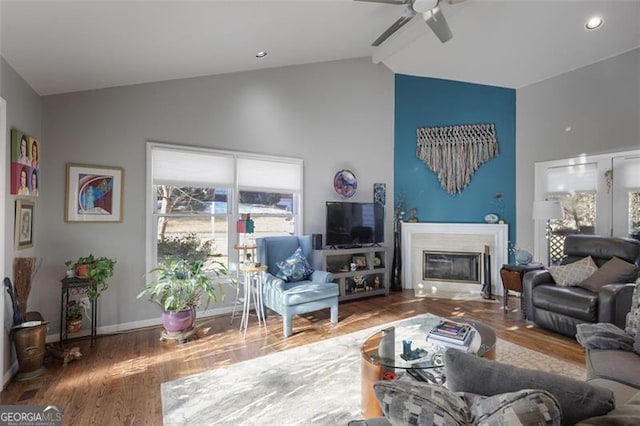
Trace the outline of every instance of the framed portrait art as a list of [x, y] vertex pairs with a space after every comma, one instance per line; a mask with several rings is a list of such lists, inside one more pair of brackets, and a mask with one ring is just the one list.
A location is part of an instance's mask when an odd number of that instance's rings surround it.
[[16, 129], [11, 129], [11, 150], [10, 193], [14, 195], [38, 197], [40, 194], [40, 143], [37, 139], [22, 132]]
[[34, 203], [20, 199], [16, 199], [15, 226], [15, 246], [16, 250], [28, 248], [33, 246], [33, 229], [34, 207]]
[[66, 199], [65, 222], [122, 222], [122, 209], [123, 171], [122, 167], [97, 166], [93, 165], [67, 164], [66, 169]]

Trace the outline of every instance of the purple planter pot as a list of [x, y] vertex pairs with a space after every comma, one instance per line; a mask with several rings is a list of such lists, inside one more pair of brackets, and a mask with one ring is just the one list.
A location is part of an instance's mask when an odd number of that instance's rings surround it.
[[174, 334], [178, 334], [190, 330], [193, 326], [195, 322], [196, 314], [195, 308], [190, 308], [185, 310], [177, 312], [169, 311], [163, 311], [162, 318], [163, 325], [167, 334], [171, 335]]

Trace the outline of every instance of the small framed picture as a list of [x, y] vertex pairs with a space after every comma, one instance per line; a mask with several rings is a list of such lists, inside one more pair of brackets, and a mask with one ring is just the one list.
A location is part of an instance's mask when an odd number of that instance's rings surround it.
[[367, 267], [366, 256], [364, 255], [353, 255], [352, 258], [352, 263], [354, 263], [355, 264], [357, 269], [362, 269]]
[[26, 248], [33, 247], [33, 229], [34, 207], [34, 203], [32, 202], [19, 199], [16, 200], [15, 225], [15, 247], [17, 251]]
[[123, 169], [119, 167], [98, 166], [74, 164], [67, 164], [66, 183], [66, 199], [65, 222], [122, 222], [122, 211]]

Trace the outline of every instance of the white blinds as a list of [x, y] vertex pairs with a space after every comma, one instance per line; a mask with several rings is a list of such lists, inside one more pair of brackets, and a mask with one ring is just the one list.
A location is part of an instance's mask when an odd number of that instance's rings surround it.
[[[631, 157], [627, 158], [624, 158], [621, 164], [620, 177], [621, 181], [620, 182], [623, 188], [628, 189], [640, 189], [640, 157]], [[617, 177], [614, 172], [614, 179], [617, 179]]]
[[152, 173], [154, 185], [170, 184], [180, 186], [232, 187], [234, 180], [234, 158], [229, 155], [214, 153], [155, 147], [152, 150]]
[[279, 162], [272, 160], [267, 160], [251, 158], [238, 158], [238, 186], [241, 188], [257, 190], [282, 190], [295, 192], [300, 191], [300, 187], [302, 179], [302, 163], [290, 162]]
[[548, 194], [556, 193], [577, 192], [595, 192], [597, 188], [597, 167], [595, 163], [588, 163], [577, 165], [554, 167], [547, 169], [545, 187]]

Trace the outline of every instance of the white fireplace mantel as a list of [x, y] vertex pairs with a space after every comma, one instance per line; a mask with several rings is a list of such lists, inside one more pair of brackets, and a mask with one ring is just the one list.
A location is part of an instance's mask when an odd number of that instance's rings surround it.
[[[491, 263], [490, 267], [492, 291], [493, 294], [502, 294], [502, 287], [500, 283], [499, 271], [502, 265], [508, 263], [508, 224], [463, 223], [401, 223], [401, 240], [403, 267], [402, 272], [403, 288], [414, 289], [425, 286], [422, 280], [422, 251], [426, 249], [431, 250], [465, 250], [483, 252], [484, 246], [489, 246], [491, 257]], [[476, 293], [480, 291], [478, 284], [474, 285]], [[470, 288], [467, 284], [466, 288]]]

